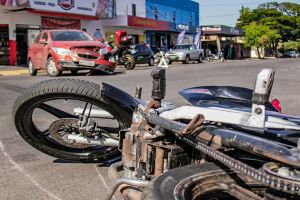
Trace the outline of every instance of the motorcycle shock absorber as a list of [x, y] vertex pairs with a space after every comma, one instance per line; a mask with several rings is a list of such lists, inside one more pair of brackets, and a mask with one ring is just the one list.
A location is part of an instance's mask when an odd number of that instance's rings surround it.
[[166, 73], [165, 69], [160, 67], [157, 67], [152, 70], [151, 75], [153, 79], [152, 92], [152, 98], [156, 101], [161, 102], [162, 99], [164, 99], [166, 92]]

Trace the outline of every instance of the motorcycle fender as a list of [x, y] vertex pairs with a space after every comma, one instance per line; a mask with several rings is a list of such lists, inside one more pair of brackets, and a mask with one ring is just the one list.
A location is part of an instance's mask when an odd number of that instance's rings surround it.
[[132, 116], [132, 114], [137, 106], [138, 106], [138, 103], [136, 99], [135, 99], [129, 94], [111, 85], [106, 83], [102, 83], [101, 96], [104, 101], [110, 105], [112, 105], [113, 108], [121, 114], [126, 116], [127, 117], [131, 120]]

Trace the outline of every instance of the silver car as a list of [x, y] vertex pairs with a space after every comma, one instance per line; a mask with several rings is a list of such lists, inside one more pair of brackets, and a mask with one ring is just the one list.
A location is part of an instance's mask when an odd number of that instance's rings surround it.
[[168, 56], [170, 60], [170, 62], [175, 61], [181, 61], [185, 64], [188, 64], [191, 60], [195, 60], [199, 62], [197, 63], [201, 63], [204, 54], [202, 49], [197, 49], [195, 45], [191, 44], [183, 44], [179, 45], [176, 45], [175, 48], [166, 53], [166, 56]]

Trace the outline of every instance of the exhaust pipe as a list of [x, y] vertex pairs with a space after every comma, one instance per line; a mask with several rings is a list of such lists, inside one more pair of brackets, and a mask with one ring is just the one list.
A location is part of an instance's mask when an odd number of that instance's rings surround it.
[[[89, 111], [87, 108], [84, 114], [83, 114], [84, 116], [88, 116], [88, 115], [92, 118], [99, 118], [110, 119], [114, 119], [114, 117], [108, 112], [102, 109], [91, 109], [90, 115], [89, 115]], [[78, 108], [74, 108], [74, 115], [77, 116], [82, 115], [82, 114], [84, 109], [79, 107]]]
[[118, 147], [119, 145], [119, 141], [111, 138], [106, 138], [98, 139], [87, 138], [82, 136], [76, 135], [68, 135], [68, 140], [71, 140], [75, 142], [73, 143], [81, 144], [85, 144], [98, 145], [107, 146]]

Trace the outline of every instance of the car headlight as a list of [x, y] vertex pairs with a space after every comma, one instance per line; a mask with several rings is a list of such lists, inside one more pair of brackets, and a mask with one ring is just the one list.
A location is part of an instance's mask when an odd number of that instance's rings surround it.
[[100, 49], [99, 53], [100, 55], [104, 55], [108, 54], [108, 52], [107, 48], [104, 48]]
[[175, 54], [180, 55], [184, 55], [184, 53], [182, 52], [178, 52]]
[[60, 55], [71, 55], [71, 51], [69, 49], [61, 48], [52, 48], [52, 50], [56, 53]]

